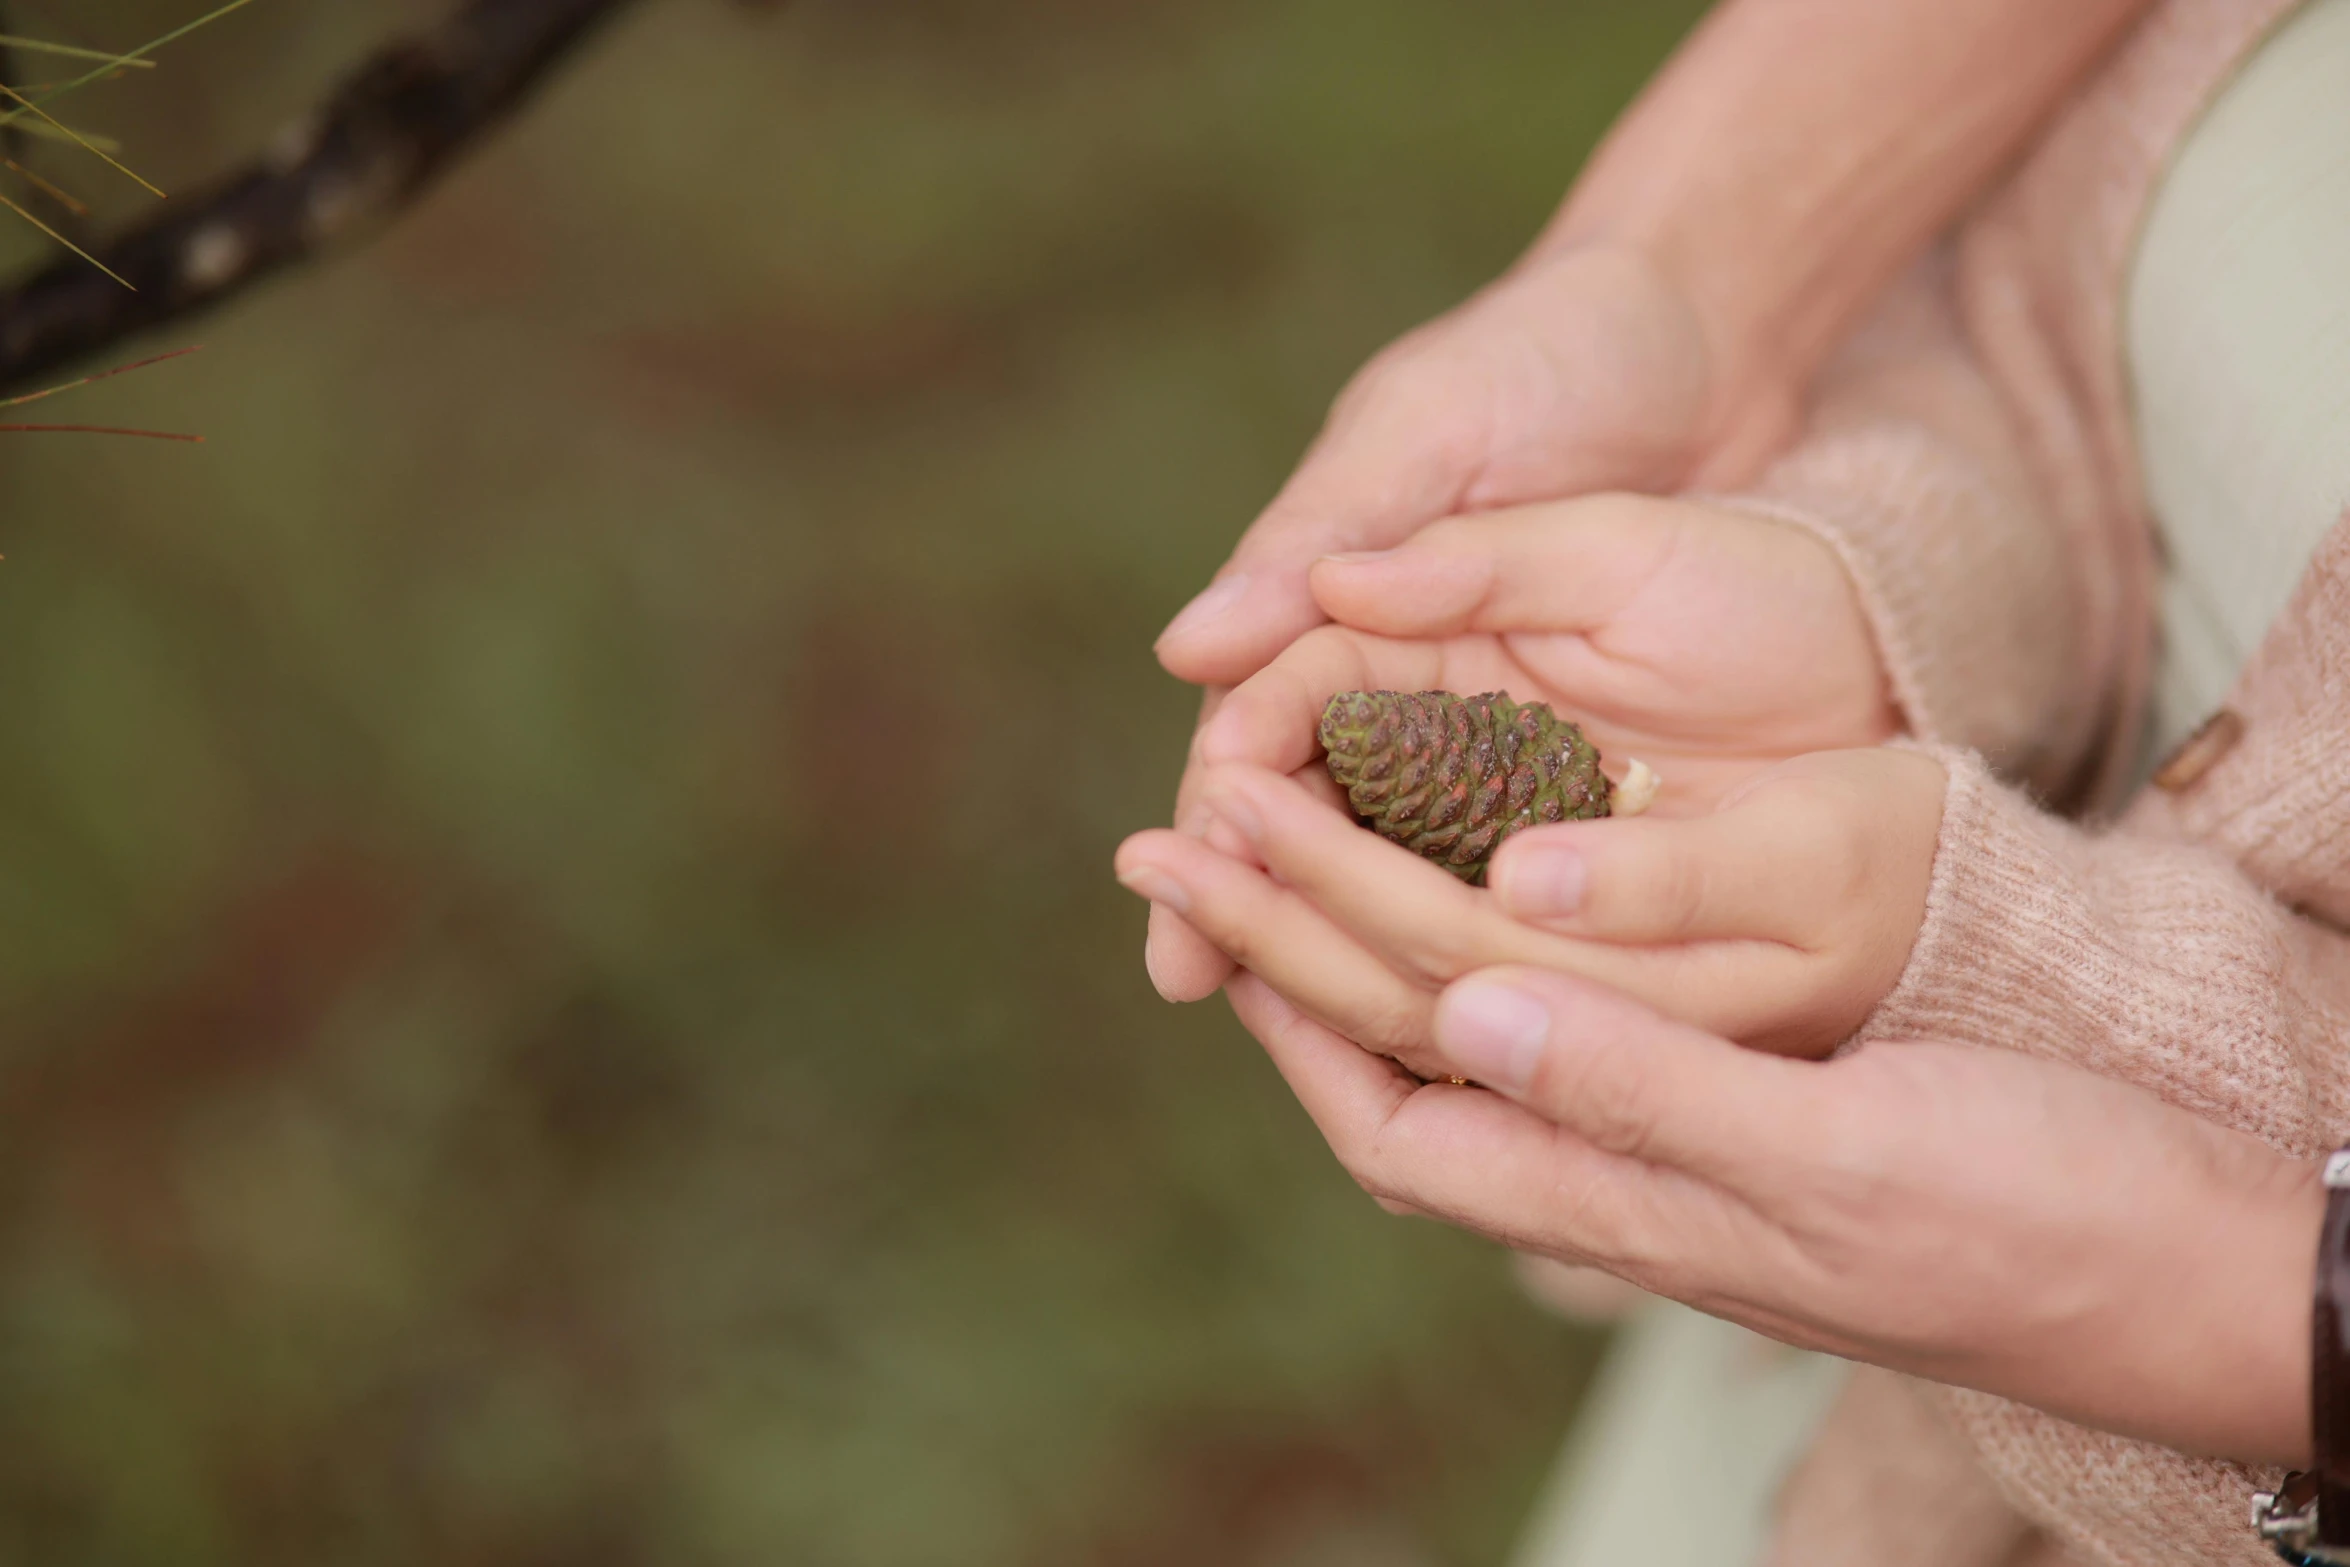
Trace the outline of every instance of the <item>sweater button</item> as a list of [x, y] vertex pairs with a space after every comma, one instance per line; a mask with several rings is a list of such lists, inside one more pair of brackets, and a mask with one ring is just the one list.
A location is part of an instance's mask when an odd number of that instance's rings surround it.
[[2151, 777], [2155, 786], [2169, 793], [2179, 793], [2191, 788], [2237, 745], [2245, 733], [2245, 720], [2232, 709], [2222, 708], [2210, 716], [2166, 757]]

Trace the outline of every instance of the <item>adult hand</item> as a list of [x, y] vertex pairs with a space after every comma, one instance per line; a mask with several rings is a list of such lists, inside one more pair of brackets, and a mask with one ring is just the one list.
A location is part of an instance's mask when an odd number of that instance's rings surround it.
[[[1314, 562], [1327, 554], [1392, 547], [1435, 520], [1458, 513], [1613, 489], [1651, 490], [1740, 483], [1790, 436], [1799, 407], [1796, 383], [1750, 374], [1727, 380], [1704, 320], [1680, 287], [1637, 249], [1598, 242], [1542, 250], [1464, 305], [1376, 355], [1340, 396], [1319, 439], [1210, 584], [1165, 630], [1156, 649], [1169, 672], [1210, 689], [1203, 716], [1212, 715], [1219, 690], [1244, 680], [1325, 617], [1307, 581]], [[1228, 969], [1176, 921], [1154, 911], [1151, 967], [1170, 999], [1208, 994]], [[1192, 830], [1205, 830], [1185, 815], [1179, 791], [1177, 821]]]
[[1582, 980], [1506, 968], [1475, 974], [1445, 993], [1436, 1032], [1450, 1069], [1482, 1086], [1425, 1085], [1294, 1011], [1251, 975], [1234, 981], [1231, 996], [1350, 1172], [1387, 1206], [1438, 1216], [1529, 1251], [1592, 1266], [1784, 1341], [2015, 1399], [2083, 1424], [2191, 1452], [2255, 1462], [2302, 1463], [2308, 1458], [2308, 1274], [2324, 1202], [2316, 1168], [2114, 1081], [2018, 1053], [1929, 1043], [1877, 1044], [1823, 1064], [1746, 1051]]
[[[1665, 777], [1660, 815], [1702, 813], [1765, 767], [1807, 752], [1877, 744], [1897, 731], [1898, 719], [1873, 638], [1844, 565], [1826, 544], [1801, 528], [1701, 503], [1607, 495], [1442, 521], [1377, 558], [1322, 560], [1310, 574], [1315, 598], [1342, 624], [1311, 631], [1229, 696], [1195, 739], [1182, 805], [1187, 834], [1246, 864], [1257, 852], [1207, 810], [1199, 790], [1206, 768], [1239, 764], [1310, 776], [1320, 756], [1315, 727], [1329, 697], [1348, 688], [1503, 690], [1522, 700], [1546, 700], [1581, 723], [1609, 757], [1641, 756]], [[1225, 980], [1231, 961], [1186, 924], [1178, 936], [1158, 903], [1148, 953], [1153, 980], [1171, 1000], [1199, 999]]]
[[1701, 322], [1679, 289], [1635, 250], [1593, 244], [1532, 258], [1456, 310], [1410, 333], [1374, 357], [1347, 386], [1297, 470], [1244, 536], [1217, 578], [1165, 629], [1156, 648], [1169, 672], [1200, 685], [1237, 684], [1325, 617], [1307, 587], [1308, 568], [1326, 554], [1391, 547], [1432, 521], [1458, 513], [1613, 489], [1649, 490], [1741, 480], [1792, 431], [1797, 406], [1793, 388], [1756, 386], [1737, 407], [1722, 403]]

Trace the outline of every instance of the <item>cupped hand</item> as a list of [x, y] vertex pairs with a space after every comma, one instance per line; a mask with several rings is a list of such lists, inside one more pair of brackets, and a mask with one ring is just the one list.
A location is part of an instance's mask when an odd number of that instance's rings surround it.
[[2308, 1454], [2308, 1278], [2323, 1201], [2316, 1168], [2120, 1083], [2019, 1053], [1932, 1043], [1876, 1044], [1824, 1064], [1750, 1052], [1583, 981], [1530, 970], [1493, 970], [1452, 986], [1437, 1013], [1437, 1037], [1449, 1069], [1481, 1086], [1425, 1085], [1292, 1009], [1253, 975], [1234, 981], [1232, 998], [1349, 1171], [1388, 1208], [1437, 1216], [1525, 1250], [1591, 1266], [1791, 1343], [2017, 1399], [2098, 1429], [2246, 1462], [2302, 1463]]
[[[1232, 763], [1302, 773], [1317, 764], [1316, 724], [1330, 696], [1348, 689], [1504, 690], [1519, 700], [1542, 700], [1584, 726], [1614, 767], [1638, 756], [1664, 776], [1661, 815], [1703, 812], [1762, 769], [1805, 752], [1876, 744], [1896, 733], [1899, 720], [1875, 643], [1847, 570], [1826, 543], [1793, 525], [1709, 504], [1611, 494], [1441, 521], [1392, 552], [1317, 562], [1311, 588], [1339, 624], [1312, 631], [1227, 696], [1195, 738], [1177, 820], [1184, 831], [1245, 862], [1253, 852], [1200, 804], [1203, 770]], [[1162, 903], [1154, 912], [1148, 955], [1151, 976], [1169, 1000], [1201, 999], [1229, 977], [1230, 961]]]
[[1650, 490], [1740, 482], [1793, 431], [1797, 401], [1792, 387], [1757, 384], [1727, 399], [1699, 316], [1677, 285], [1636, 250], [1588, 244], [1533, 257], [1460, 307], [1382, 350], [1349, 383], [1295, 473], [1246, 533], [1217, 577], [1169, 626], [1156, 644], [1161, 661], [1181, 679], [1204, 685], [1235, 685], [1324, 618], [1306, 583], [1312, 563], [1330, 553], [1391, 547], [1431, 522], [1457, 513], [1613, 489]]
[[1354, 824], [1327, 792], [1249, 765], [1212, 768], [1201, 783], [1202, 804], [1251, 848], [1260, 868], [1177, 832], [1140, 833], [1120, 849], [1118, 872], [1131, 888], [1180, 911], [1208, 939], [1297, 1008], [1366, 1048], [1431, 1077], [1445, 1070], [1431, 1033], [1438, 993], [1465, 973], [1500, 964], [1533, 965], [1601, 982], [1706, 1030], [1784, 1054], [1823, 1055], [1851, 1036], [1899, 979], [1924, 916], [1947, 778], [1940, 762], [1920, 751], [1881, 749], [1812, 754], [1767, 770], [1702, 816], [1582, 821], [1525, 829], [1501, 846], [1482, 891]]
[[[1329, 553], [1390, 548], [1433, 521], [1458, 513], [1612, 489], [1652, 490], [1740, 484], [1792, 435], [1800, 402], [1796, 380], [1747, 374], [1733, 382], [1699, 312], [1680, 285], [1637, 248], [1596, 242], [1540, 251], [1459, 308], [1406, 336], [1373, 358], [1341, 394], [1314, 445], [1211, 583], [1163, 632], [1156, 651], [1170, 673], [1208, 688], [1203, 722], [1223, 689], [1246, 679], [1326, 616], [1308, 584], [1312, 564]], [[1227, 970], [1175, 917], [1154, 910], [1151, 971], [1171, 1000], [1209, 994]], [[1202, 831], [1178, 797], [1178, 825]]]

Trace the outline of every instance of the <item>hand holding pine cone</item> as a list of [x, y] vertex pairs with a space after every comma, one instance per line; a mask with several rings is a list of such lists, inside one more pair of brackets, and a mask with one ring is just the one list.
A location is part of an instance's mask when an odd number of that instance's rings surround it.
[[1622, 786], [1613, 788], [1599, 767], [1600, 754], [1575, 724], [1558, 718], [1544, 703], [1518, 704], [1498, 692], [1465, 697], [1443, 692], [1377, 692], [1340, 692], [1325, 708], [1318, 730], [1330, 771], [1366, 825], [1475, 885], [1482, 885], [1492, 853], [1513, 833], [1537, 824], [1637, 813], [1654, 797], [1655, 775], [1635, 761]]

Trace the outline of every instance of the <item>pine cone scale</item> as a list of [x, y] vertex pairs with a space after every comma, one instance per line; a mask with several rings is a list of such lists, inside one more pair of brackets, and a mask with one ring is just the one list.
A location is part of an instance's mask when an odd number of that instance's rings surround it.
[[1357, 815], [1382, 834], [1479, 885], [1491, 852], [1512, 833], [1540, 823], [1608, 815], [1610, 796], [1597, 751], [1577, 728], [1538, 704], [1518, 705], [1500, 692], [1467, 697], [1440, 692], [1354, 692], [1335, 696], [1324, 711], [1319, 730], [1332, 776], [1345, 788]]

